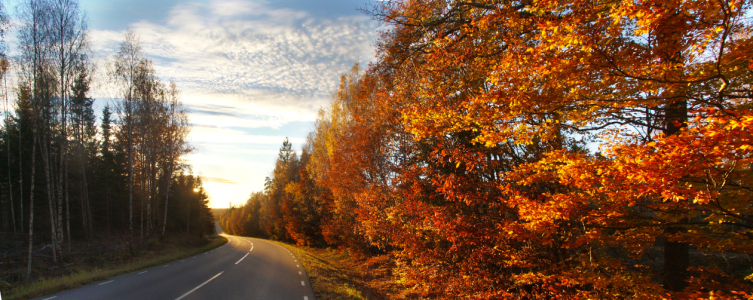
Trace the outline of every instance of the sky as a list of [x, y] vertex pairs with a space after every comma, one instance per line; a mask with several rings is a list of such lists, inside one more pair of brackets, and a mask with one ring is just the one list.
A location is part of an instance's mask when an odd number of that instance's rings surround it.
[[[374, 43], [378, 35], [378, 23], [356, 9], [366, 7], [368, 0], [208, 0], [190, 1], [168, 0], [80, 0], [80, 7], [88, 15], [93, 57], [101, 77], [105, 66], [116, 51], [126, 29], [131, 27], [140, 38], [145, 54], [153, 60], [157, 72], [163, 82], [176, 81], [193, 126], [188, 139], [196, 151], [186, 158], [194, 173], [203, 176], [205, 187], [210, 197], [210, 206], [217, 208], [244, 204], [251, 192], [262, 190], [265, 177], [271, 174], [278, 151], [285, 137], [289, 137], [295, 148], [299, 149], [312, 129], [319, 108], [327, 104], [341, 74], [349, 70], [356, 61], [365, 64], [374, 61]], [[94, 86], [95, 110], [100, 111], [115, 93], [105, 85]]]

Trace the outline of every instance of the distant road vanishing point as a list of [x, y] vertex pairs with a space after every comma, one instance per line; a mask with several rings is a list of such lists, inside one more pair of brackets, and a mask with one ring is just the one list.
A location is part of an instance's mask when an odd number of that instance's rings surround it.
[[78, 288], [38, 298], [59, 300], [70, 299], [173, 299], [177, 300], [208, 299], [313, 300], [315, 296], [303, 266], [294, 255], [282, 246], [263, 240], [223, 234], [218, 223], [215, 224], [217, 232], [228, 239], [228, 244], [194, 256], [126, 274]]

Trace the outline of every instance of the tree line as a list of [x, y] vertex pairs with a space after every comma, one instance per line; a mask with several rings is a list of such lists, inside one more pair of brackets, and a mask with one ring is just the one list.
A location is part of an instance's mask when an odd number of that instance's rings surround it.
[[298, 155], [287, 140], [283, 143], [272, 174], [266, 181], [264, 191], [252, 194], [245, 205], [227, 210], [219, 219], [226, 232], [290, 241], [301, 245], [346, 247], [366, 254], [388, 253], [394, 257], [399, 278], [423, 298], [693, 298], [731, 298], [752, 294], [750, 255], [753, 251], [752, 163], [753, 31], [749, 18], [751, 1], [502, 1], [383, 1], [365, 12], [391, 26], [377, 42], [377, 61], [364, 70], [357, 65], [343, 77], [329, 107], [320, 111], [315, 127]]
[[[115, 235], [128, 235], [132, 252], [151, 236], [163, 236], [170, 231], [203, 235], [213, 231], [213, 221], [200, 178], [186, 173], [190, 168], [183, 158], [193, 150], [185, 139], [191, 128], [175, 82], [165, 83], [160, 80], [151, 61], [143, 51], [137, 35], [130, 29], [109, 62], [99, 70], [90, 59], [90, 43], [86, 20], [77, 0], [26, 0], [18, 5], [17, 57], [2, 56], [2, 76], [4, 91], [4, 125], [0, 134], [1, 173], [0, 178], [3, 235], [13, 240], [25, 238], [28, 248], [26, 277], [31, 276], [33, 256], [41, 252], [50, 254], [53, 263], [60, 263], [71, 251], [71, 243], [73, 239], [89, 240]], [[99, 124], [94, 113], [94, 100], [89, 96], [95, 72], [105, 72], [108, 83], [116, 92], [112, 105], [105, 105]], [[2, 33], [8, 30], [7, 14], [2, 9]]]

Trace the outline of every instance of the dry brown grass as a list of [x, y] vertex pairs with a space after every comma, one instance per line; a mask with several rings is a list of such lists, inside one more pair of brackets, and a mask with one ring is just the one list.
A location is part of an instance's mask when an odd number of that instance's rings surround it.
[[303, 264], [309, 277], [317, 299], [323, 300], [330, 299], [405, 299], [410, 298], [410, 291], [399, 283], [399, 279], [393, 274], [394, 262], [389, 255], [381, 255], [369, 257], [354, 255], [348, 251], [328, 248], [324, 249], [298, 246], [277, 242], [294, 253]]

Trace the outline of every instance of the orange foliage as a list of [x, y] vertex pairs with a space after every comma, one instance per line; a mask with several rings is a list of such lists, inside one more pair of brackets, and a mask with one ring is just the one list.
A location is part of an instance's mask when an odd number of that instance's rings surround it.
[[[700, 251], [749, 253], [750, 142], [748, 130], [751, 73], [748, 67], [753, 47], [743, 15], [751, 4], [740, 1], [631, 1], [613, 2], [565, 1], [400, 1], [384, 3], [372, 13], [395, 28], [380, 39], [380, 63], [372, 72], [388, 75], [389, 92], [377, 98], [397, 110], [406, 131], [413, 135], [414, 161], [400, 167], [402, 201], [394, 208], [401, 217], [403, 231], [391, 241], [401, 249], [407, 275], [428, 296], [496, 298], [529, 295], [533, 297], [608, 297], [615, 294], [642, 297], [683, 297], [709, 290], [751, 289], [738, 278], [722, 278], [710, 268], [697, 268], [705, 262], [693, 262], [684, 293], [664, 290], [660, 248], [664, 240], [692, 244], [694, 255]], [[683, 127], [684, 114], [696, 121], [675, 135], [673, 128]], [[605, 155], [592, 153], [597, 142], [605, 143]], [[711, 278], [702, 282], [693, 278]]]

